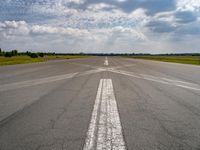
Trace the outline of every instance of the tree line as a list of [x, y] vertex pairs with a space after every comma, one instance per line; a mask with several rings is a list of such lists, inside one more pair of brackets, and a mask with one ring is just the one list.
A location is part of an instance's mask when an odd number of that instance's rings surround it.
[[3, 51], [0, 47], [0, 56], [9, 57], [24, 55], [29, 56], [32, 58], [44, 57], [45, 55], [49, 56], [56, 55], [81, 55], [85, 56], [83, 55], [92, 56], [200, 56], [200, 53], [177, 53], [161, 54], [157, 54], [141, 53], [82, 53], [84, 52], [76, 53], [60, 53], [50, 52], [46, 53], [42, 52], [32, 52], [28, 51], [24, 52], [20, 52], [17, 50], [7, 51]]
[[0, 56], [8, 57], [19, 56], [28, 56], [32, 58], [44, 57], [46, 55], [55, 55], [55, 53], [50, 53], [36, 52], [32, 52], [28, 51], [24, 52], [19, 52], [18, 50], [4, 51], [0, 48]]

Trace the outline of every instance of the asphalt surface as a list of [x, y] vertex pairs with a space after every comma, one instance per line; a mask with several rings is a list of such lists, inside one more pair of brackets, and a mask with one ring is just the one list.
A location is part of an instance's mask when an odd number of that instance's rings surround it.
[[196, 66], [132, 59], [116, 57], [92, 57], [90, 58], [56, 61], [24, 65], [0, 67], [0, 150], [73, 150], [108, 149], [149, 150], [200, 150], [200, 67]]

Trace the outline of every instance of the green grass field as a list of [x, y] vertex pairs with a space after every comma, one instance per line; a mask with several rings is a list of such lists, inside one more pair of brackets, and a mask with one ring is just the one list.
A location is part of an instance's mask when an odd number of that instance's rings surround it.
[[200, 65], [200, 56], [129, 56], [129, 58], [141, 59], [150, 60], [160, 61], [167, 62], [179, 63], [186, 64]]
[[67, 56], [61, 55], [57, 55], [59, 56], [47, 56], [35, 58], [32, 58], [28, 56], [22, 56], [6, 57], [0, 56], [0, 66], [7, 65], [23, 64], [32, 63], [38, 62], [42, 62], [50, 60], [61, 59], [70, 59], [81, 58], [85, 58], [89, 56], [73, 55], [74, 56], [66, 55]]

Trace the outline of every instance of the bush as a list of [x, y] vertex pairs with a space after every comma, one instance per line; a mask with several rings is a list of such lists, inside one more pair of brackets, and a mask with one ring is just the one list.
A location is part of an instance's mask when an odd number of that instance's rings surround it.
[[12, 56], [17, 56], [18, 55], [18, 51], [16, 50], [12, 50], [11, 52]]
[[11, 52], [5, 52], [4, 56], [7, 57], [12, 57], [13, 56]]
[[41, 57], [44, 57], [44, 53], [39, 53], [37, 54]]
[[28, 51], [26, 51], [25, 55], [30, 56], [31, 53]]
[[3, 52], [1, 48], [0, 49], [0, 56], [3, 56]]
[[36, 53], [32, 53], [28, 51], [25, 53], [28, 57], [29, 56], [32, 58], [38, 58], [38, 55]]
[[32, 58], [38, 58], [38, 55], [35, 53], [29, 53], [29, 56]]

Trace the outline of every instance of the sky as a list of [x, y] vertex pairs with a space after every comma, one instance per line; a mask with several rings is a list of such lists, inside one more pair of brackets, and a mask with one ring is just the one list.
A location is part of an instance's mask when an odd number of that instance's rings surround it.
[[185, 53], [200, 52], [200, 0], [0, 0], [0, 47], [4, 50], [9, 50], [16, 49], [20, 51], [35, 51], [50, 52], [73, 53], [85, 52], [86, 53], [172, 53]]

